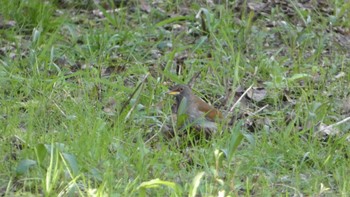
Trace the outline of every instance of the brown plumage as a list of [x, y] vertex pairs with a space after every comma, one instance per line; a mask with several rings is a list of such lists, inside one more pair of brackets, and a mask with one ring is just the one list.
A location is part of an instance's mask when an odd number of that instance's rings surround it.
[[187, 122], [194, 125], [204, 129], [216, 130], [217, 127], [215, 122], [218, 120], [223, 118], [222, 113], [202, 100], [202, 99], [193, 94], [192, 90], [188, 86], [184, 85], [177, 85], [172, 87], [168, 93], [175, 96], [176, 98], [177, 109], [177, 113], [179, 113], [179, 107], [183, 99], [186, 98], [184, 113], [188, 115], [188, 120]]

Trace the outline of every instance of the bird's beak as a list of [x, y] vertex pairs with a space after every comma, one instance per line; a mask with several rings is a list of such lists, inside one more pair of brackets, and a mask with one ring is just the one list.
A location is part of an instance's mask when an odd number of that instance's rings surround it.
[[171, 90], [167, 92], [167, 94], [174, 95], [178, 95], [181, 93], [178, 91]]

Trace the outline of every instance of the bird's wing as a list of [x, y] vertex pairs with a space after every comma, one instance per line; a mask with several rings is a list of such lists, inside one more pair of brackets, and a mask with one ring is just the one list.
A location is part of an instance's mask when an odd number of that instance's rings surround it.
[[199, 110], [205, 113], [206, 120], [207, 119], [211, 121], [215, 121], [215, 119], [220, 118], [222, 118], [222, 116], [221, 112], [216, 109], [205, 102], [201, 100], [201, 104], [198, 106]]

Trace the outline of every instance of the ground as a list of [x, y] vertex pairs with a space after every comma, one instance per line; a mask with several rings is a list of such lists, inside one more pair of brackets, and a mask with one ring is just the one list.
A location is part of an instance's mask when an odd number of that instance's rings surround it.
[[[245, 196], [350, 196], [350, 163], [349, 158], [350, 144], [350, 2], [345, 0], [299, 1], [286, 0], [244, 1], [211, 1], [199, 0], [187, 1], [109, 0], [86, 1], [54, 0], [3, 0], [0, 7], [0, 160], [0, 194], [6, 196]], [[175, 99], [165, 93], [173, 84], [189, 84], [196, 95], [222, 111], [225, 117], [216, 134], [207, 139], [195, 136], [192, 129], [188, 129], [186, 135], [176, 128], [176, 119], [172, 107]]]

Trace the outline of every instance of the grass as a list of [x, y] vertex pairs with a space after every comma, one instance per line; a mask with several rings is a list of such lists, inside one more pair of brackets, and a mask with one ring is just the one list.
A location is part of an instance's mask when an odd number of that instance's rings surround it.
[[[5, 196], [174, 196], [291, 196], [348, 196], [350, 192], [349, 165], [349, 121], [337, 126], [338, 135], [318, 137], [318, 123], [330, 125], [349, 117], [349, 83], [350, 79], [349, 50], [349, 2], [329, 1], [327, 6], [334, 12], [327, 12], [323, 9], [303, 9], [293, 1], [288, 3], [293, 15], [289, 17], [282, 4], [270, 5], [269, 11], [258, 11], [254, 13], [245, 5], [239, 10], [233, 8], [235, 2], [211, 5], [204, 1], [166, 1], [153, 4], [147, 1], [130, 1], [120, 6], [104, 0], [98, 6], [88, 1], [69, 2], [28, 0], [24, 1], [3, 0], [0, 10], [1, 23], [0, 76], [0, 153], [1, 157], [0, 174], [0, 193]], [[195, 93], [227, 113], [241, 93], [236, 88], [241, 87], [245, 90], [252, 85], [268, 91], [262, 101], [257, 102], [245, 96], [237, 108], [227, 116], [237, 119], [231, 127], [219, 126], [222, 130], [220, 135], [193, 144], [191, 136], [166, 139], [162, 129], [164, 125], [174, 127], [170, 117], [173, 98], [165, 94], [170, 84], [193, 82]], [[145, 5], [151, 7], [150, 12], [144, 11]], [[92, 11], [100, 11], [104, 16], [97, 15]], [[258, 113], [251, 114], [268, 105]], [[116, 12], [108, 11], [118, 7]]]

